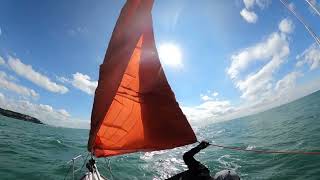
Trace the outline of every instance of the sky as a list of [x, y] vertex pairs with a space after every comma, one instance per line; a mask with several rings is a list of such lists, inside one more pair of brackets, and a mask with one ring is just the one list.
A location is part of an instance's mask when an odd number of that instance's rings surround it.
[[[237, 118], [256, 113], [284, 104], [312, 93], [320, 89], [320, 47], [301, 22], [277, 0], [232, 0], [228, 1], [208, 0], [197, 1], [187, 0], [155, 0], [152, 12], [156, 43], [161, 62], [169, 82], [184, 113], [192, 124], [207, 124]], [[55, 0], [31, 0], [27, 1], [11, 0], [1, 0], [0, 5], [0, 107], [31, 115], [50, 125], [77, 128], [89, 128], [94, 92], [97, 85], [99, 65], [103, 62], [103, 58], [115, 24], [121, 9], [126, 1], [98, 0]], [[320, 34], [319, 0], [309, 0], [313, 8], [305, 1], [287, 1], [290, 8], [300, 14], [316, 34]]]

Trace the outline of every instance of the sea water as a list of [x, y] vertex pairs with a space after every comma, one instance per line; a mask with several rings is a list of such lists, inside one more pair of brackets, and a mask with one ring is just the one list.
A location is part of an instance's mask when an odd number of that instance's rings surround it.
[[[86, 147], [88, 136], [88, 130], [84, 130], [53, 127], [31, 123], [0, 116], [0, 179], [21, 179], [28, 180], [43, 179], [47, 180], [60, 179], [72, 179], [70, 172], [70, 164], [66, 163], [72, 158], [78, 155], [84, 155], [75, 162], [75, 169], [81, 168], [86, 156]], [[231, 146], [237, 146], [248, 149], [259, 149], [277, 150], [320, 151], [320, 92], [317, 92], [291, 103], [254, 115], [229, 121], [211, 124], [205, 127], [195, 129], [198, 139], [205, 139], [211, 142]], [[287, 179], [316, 180], [320, 179], [320, 156], [284, 154], [260, 154], [209, 147], [195, 157], [208, 167], [212, 174], [223, 169], [233, 169], [244, 179]], [[99, 159], [97, 163], [101, 173], [110, 179], [123, 180], [146, 179], [163, 179], [187, 169], [182, 159], [183, 153], [195, 145], [195, 144], [170, 150], [145, 153], [137, 153], [104, 159]], [[83, 166], [82, 172], [74, 174], [77, 180], [85, 169]]]

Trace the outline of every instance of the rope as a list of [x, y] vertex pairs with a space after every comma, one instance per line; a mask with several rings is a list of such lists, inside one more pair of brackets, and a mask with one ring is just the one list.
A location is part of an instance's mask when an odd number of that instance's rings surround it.
[[313, 10], [320, 16], [320, 10], [318, 10], [318, 9], [315, 5], [315, 3], [314, 5], [311, 1], [310, 3], [310, 0], [306, 0], [306, 1]]
[[79, 171], [81, 172], [86, 163], [88, 158], [90, 154], [89, 152], [84, 160], [84, 162]]
[[280, 0], [281, 3], [296, 17], [305, 27], [309, 33], [314, 39], [319, 46], [320, 46], [320, 40], [316, 33], [315, 33], [309, 25], [305, 22], [304, 18], [297, 13], [294, 8], [290, 8], [289, 5], [288, 1], [286, 0]]
[[320, 151], [316, 152], [297, 151], [285, 151], [279, 150], [281, 151], [271, 150], [259, 150], [240, 148], [242, 147], [227, 146], [216, 144], [210, 144], [211, 146], [218, 147], [226, 149], [234, 150], [239, 151], [243, 151], [256, 153], [265, 154], [294, 154], [311, 155], [320, 155]]
[[70, 166], [64, 178], [64, 180], [66, 180], [66, 178], [68, 175], [72, 167], [73, 166]]
[[111, 177], [112, 180], [114, 179], [113, 175], [110, 164], [111, 162], [110, 158], [109, 160], [108, 158], [108, 163], [106, 158], [105, 157], [105, 162], [107, 165], [107, 167], [110, 173]]

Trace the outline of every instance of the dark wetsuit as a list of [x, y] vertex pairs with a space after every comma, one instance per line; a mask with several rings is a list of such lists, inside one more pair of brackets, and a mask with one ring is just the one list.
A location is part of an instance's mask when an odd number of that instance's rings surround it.
[[207, 167], [200, 163], [199, 161], [195, 160], [193, 156], [199, 152], [202, 148], [198, 146], [194, 148], [187, 152], [183, 155], [183, 159], [185, 163], [188, 167], [188, 170], [184, 172], [178, 174], [172, 177], [167, 179], [168, 180], [207, 180], [214, 179], [210, 176], [210, 172]]

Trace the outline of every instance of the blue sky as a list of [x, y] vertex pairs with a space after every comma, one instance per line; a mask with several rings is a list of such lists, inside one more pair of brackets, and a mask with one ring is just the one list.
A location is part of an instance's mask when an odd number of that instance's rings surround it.
[[[158, 51], [168, 79], [184, 112], [192, 123], [207, 123], [235, 118], [265, 110], [304, 96], [320, 89], [320, 49], [303, 25], [278, 1], [264, 0], [204, 1], [156, 0], [152, 11], [155, 36], [158, 49], [169, 47], [173, 47], [181, 57], [178, 64], [169, 62], [177, 59], [166, 59], [166, 52]], [[35, 1], [1, 0], [0, 5], [0, 106], [9, 109], [32, 115], [52, 125], [72, 127], [83, 127], [88, 125], [92, 106], [94, 90], [97, 84], [99, 66], [102, 61], [113, 29], [124, 1], [98, 0], [93, 2], [88, 0], [50, 1], [51, 0]], [[291, 1], [290, 7], [297, 10], [318, 35], [320, 32], [320, 16], [304, 1]], [[319, 1], [310, 0], [314, 7], [319, 8]]]

